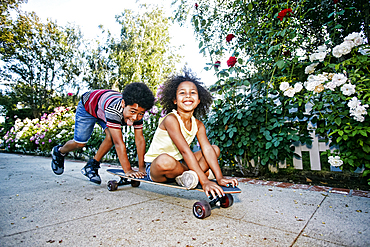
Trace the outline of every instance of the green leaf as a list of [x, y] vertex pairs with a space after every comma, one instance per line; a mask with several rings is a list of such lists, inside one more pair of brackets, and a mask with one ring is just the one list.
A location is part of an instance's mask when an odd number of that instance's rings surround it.
[[230, 147], [232, 144], [232, 140], [228, 140], [226, 144], [226, 147]]
[[334, 120], [335, 122], [339, 127], [341, 124], [341, 118], [338, 117]]
[[370, 153], [370, 146], [369, 146], [365, 144], [363, 147], [363, 149], [366, 153]]
[[266, 145], [266, 149], [269, 149], [272, 145], [272, 143], [271, 142], [267, 142]]
[[283, 68], [285, 64], [284, 60], [280, 60], [275, 64], [277, 65], [279, 69], [282, 69]]
[[199, 49], [203, 47], [203, 42], [202, 40], [199, 44]]
[[254, 4], [250, 3], [248, 5], [248, 9], [250, 12], [253, 8], [253, 5]]

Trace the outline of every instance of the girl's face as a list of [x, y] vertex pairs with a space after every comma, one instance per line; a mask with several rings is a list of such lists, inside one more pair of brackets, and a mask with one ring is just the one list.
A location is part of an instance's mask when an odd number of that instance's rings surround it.
[[178, 110], [187, 111], [194, 111], [197, 106], [199, 105], [200, 101], [197, 88], [195, 84], [193, 82], [187, 81], [183, 81], [178, 87], [176, 93], [176, 99], [174, 100], [174, 104], [176, 104]]

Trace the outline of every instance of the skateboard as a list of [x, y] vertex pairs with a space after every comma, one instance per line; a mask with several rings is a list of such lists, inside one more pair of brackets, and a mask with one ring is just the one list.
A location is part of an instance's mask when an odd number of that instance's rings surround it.
[[[193, 208], [193, 213], [195, 217], [199, 219], [203, 219], [211, 215], [211, 209], [216, 206], [217, 203], [220, 202], [220, 207], [227, 208], [233, 205], [233, 198], [232, 194], [241, 193], [241, 189], [237, 187], [227, 187], [221, 186], [226, 196], [213, 198], [211, 197], [209, 203], [205, 200], [201, 200], [194, 203]], [[133, 178], [126, 176], [122, 169], [107, 169], [107, 172], [120, 177], [120, 181], [112, 180], [108, 181], [107, 185], [108, 191], [115, 191], [120, 186], [131, 184], [132, 187], [139, 187], [141, 182], [156, 185], [165, 186], [173, 188], [182, 189], [187, 190], [187, 188], [181, 186], [174, 182], [166, 183], [154, 182], [149, 180], [147, 176], [143, 178]], [[200, 184], [192, 190], [204, 192]]]

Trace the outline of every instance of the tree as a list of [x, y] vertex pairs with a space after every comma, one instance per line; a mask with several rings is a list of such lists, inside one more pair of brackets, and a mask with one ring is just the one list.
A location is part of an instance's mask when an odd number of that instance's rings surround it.
[[42, 112], [47, 112], [57, 104], [54, 97], [63, 92], [67, 86], [71, 88], [78, 86], [77, 82], [77, 78], [81, 72], [80, 67], [79, 48], [81, 40], [81, 34], [79, 30], [74, 27], [59, 27], [55, 22], [48, 20], [44, 25], [34, 12], [30, 13], [24, 13], [18, 12], [16, 19], [12, 20], [8, 18], [2, 29], [0, 40], [1, 75], [1, 79], [9, 84], [10, 89], [6, 94], [21, 103], [24, 108], [29, 108], [33, 118], [40, 117]]
[[145, 5], [141, 5], [147, 10], [141, 15], [136, 15], [130, 10], [126, 10], [120, 15], [116, 16], [116, 20], [121, 26], [121, 33], [119, 39], [115, 39], [108, 31], [108, 36], [105, 44], [97, 43], [98, 47], [87, 54], [87, 62], [89, 70], [84, 79], [92, 89], [101, 88], [115, 88], [121, 91], [128, 83], [141, 81], [145, 83], [154, 91], [168, 74], [175, 71], [175, 63], [179, 61], [179, 56], [175, 54], [175, 48], [170, 46], [169, 25], [169, 19], [165, 17], [161, 9], [155, 9], [149, 10]]

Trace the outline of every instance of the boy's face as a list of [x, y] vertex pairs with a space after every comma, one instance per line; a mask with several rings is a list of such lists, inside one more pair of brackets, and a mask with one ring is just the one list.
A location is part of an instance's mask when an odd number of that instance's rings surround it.
[[123, 110], [123, 114], [124, 120], [128, 126], [132, 126], [135, 121], [138, 121], [142, 119], [145, 113], [145, 109], [141, 107], [136, 103], [132, 105], [127, 105], [127, 107], [124, 103], [124, 101], [122, 101], [122, 106], [124, 106]]

